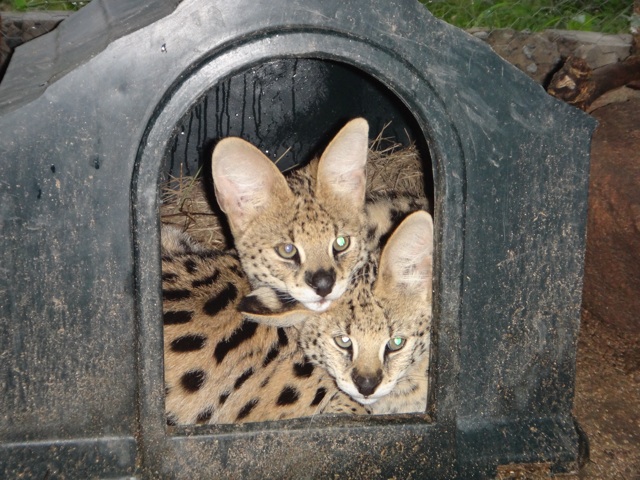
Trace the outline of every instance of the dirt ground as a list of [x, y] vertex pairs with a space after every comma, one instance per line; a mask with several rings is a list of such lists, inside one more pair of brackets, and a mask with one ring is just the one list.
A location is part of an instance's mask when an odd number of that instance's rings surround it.
[[583, 479], [640, 480], [640, 353], [638, 349], [638, 336], [631, 337], [599, 320], [584, 310], [583, 315], [578, 349], [575, 406], [575, 414], [579, 423], [588, 436], [590, 447], [590, 461], [581, 469], [578, 478]]
[[[590, 446], [590, 460], [579, 472], [578, 479], [614, 479], [635, 480], [640, 479], [640, 338], [638, 317], [623, 324], [616, 317], [616, 308], [612, 307], [606, 314], [602, 308], [596, 314], [584, 309], [578, 347], [575, 404], [575, 416], [588, 437]], [[615, 141], [614, 149], [625, 151], [631, 161], [640, 165], [640, 136], [629, 132], [640, 132], [640, 99], [608, 106], [592, 114], [601, 122], [593, 139], [592, 176], [593, 183], [593, 163], [599, 160], [593, 157], [605, 143]], [[594, 261], [588, 255], [598, 255], [588, 250], [586, 262]], [[585, 298], [591, 294], [589, 290], [597, 285], [585, 288]], [[606, 132], [618, 132], [614, 139]], [[639, 189], [640, 183], [637, 177], [634, 181]], [[629, 267], [640, 269], [640, 264]], [[639, 234], [631, 230], [630, 235]]]

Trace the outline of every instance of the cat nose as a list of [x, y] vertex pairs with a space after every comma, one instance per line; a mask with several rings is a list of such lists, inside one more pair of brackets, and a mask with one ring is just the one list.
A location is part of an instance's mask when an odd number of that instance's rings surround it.
[[311, 287], [312, 287], [317, 294], [322, 297], [326, 297], [331, 292], [335, 282], [335, 273], [334, 269], [328, 270], [321, 269], [313, 273], [307, 272], [305, 274], [305, 282]]
[[361, 375], [358, 371], [354, 369], [351, 376], [355, 386], [362, 395], [367, 396], [373, 394], [381, 382], [382, 378], [382, 373], [380, 369], [377, 372]]

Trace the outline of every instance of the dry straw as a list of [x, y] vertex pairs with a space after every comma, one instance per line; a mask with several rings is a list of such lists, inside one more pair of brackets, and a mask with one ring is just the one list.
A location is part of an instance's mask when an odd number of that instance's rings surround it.
[[[219, 214], [212, 210], [210, 200], [204, 187], [204, 181], [211, 181], [202, 178], [200, 170], [193, 176], [183, 176], [181, 171], [180, 177], [172, 177], [161, 187], [162, 199], [160, 214], [162, 223], [175, 225], [191, 235], [195, 240], [214, 248], [225, 248], [227, 243]], [[417, 149], [413, 144], [407, 147], [391, 142], [379, 135], [371, 144], [367, 165], [367, 188], [369, 193], [407, 193], [416, 197], [424, 197], [424, 180], [422, 170], [422, 163]]]

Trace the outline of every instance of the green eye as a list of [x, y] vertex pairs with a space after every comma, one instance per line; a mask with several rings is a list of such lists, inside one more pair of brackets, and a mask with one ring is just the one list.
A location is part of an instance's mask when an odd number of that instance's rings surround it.
[[350, 237], [348, 236], [339, 236], [334, 240], [333, 245], [334, 252], [335, 252], [339, 253], [344, 251], [347, 250], [350, 245]]
[[293, 259], [297, 254], [297, 248], [293, 244], [289, 243], [284, 243], [276, 246], [275, 250], [278, 255], [285, 259]]
[[403, 348], [407, 340], [401, 337], [395, 337], [391, 339], [390, 339], [388, 343], [387, 342], [387, 347], [389, 351], [397, 351]]
[[335, 336], [334, 339], [335, 343], [341, 348], [346, 349], [350, 348], [352, 346], [352, 342], [350, 338], [345, 335]]

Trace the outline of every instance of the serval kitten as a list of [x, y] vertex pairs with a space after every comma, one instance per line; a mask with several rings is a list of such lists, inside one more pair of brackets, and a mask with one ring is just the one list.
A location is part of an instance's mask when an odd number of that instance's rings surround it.
[[[251, 422], [310, 416], [322, 413], [366, 413], [366, 409], [337, 388], [334, 380], [326, 371], [309, 363], [298, 345], [299, 330], [266, 325], [249, 320], [238, 311], [239, 303], [251, 290], [235, 253], [208, 249], [196, 243], [176, 228], [164, 226], [162, 232], [162, 251], [166, 412], [168, 425], [209, 423], [214, 424]], [[298, 308], [302, 311], [309, 312], [293, 300], [289, 303], [280, 302], [277, 296], [259, 298], [260, 293], [253, 292], [245, 305], [261, 305], [260, 310], [251, 312], [251, 317], [272, 324], [289, 324], [301, 321], [294, 309], [290, 314], [287, 308]], [[266, 293], [274, 293], [266, 289], [261, 289]]]
[[271, 161], [254, 146], [238, 138], [225, 138], [218, 143], [212, 155], [212, 176], [218, 205], [226, 215], [243, 268], [253, 289], [265, 287], [286, 294], [313, 311], [324, 311], [346, 291], [352, 272], [362, 265], [366, 257], [365, 204], [366, 175], [365, 171], [368, 149], [368, 123], [362, 118], [351, 121], [344, 126], [328, 145], [319, 159], [284, 176]]
[[432, 303], [433, 225], [430, 214], [421, 211], [409, 215], [391, 235], [383, 250], [378, 264], [374, 255], [354, 276], [354, 283], [348, 292], [327, 311], [322, 314], [308, 316], [302, 324], [300, 342], [302, 349], [313, 364], [328, 371], [335, 379], [339, 388], [367, 408], [372, 414], [425, 412], [427, 403]]

